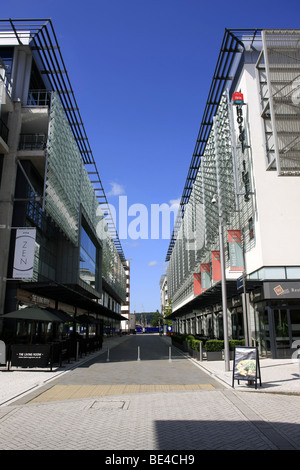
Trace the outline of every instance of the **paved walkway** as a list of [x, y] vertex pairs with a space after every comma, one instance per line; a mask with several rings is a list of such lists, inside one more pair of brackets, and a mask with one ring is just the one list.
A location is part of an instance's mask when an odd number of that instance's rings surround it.
[[84, 358], [79, 362], [52, 371], [20, 370], [0, 372], [0, 449], [87, 450], [145, 450], [162, 451], [213, 449], [300, 449], [300, 405], [298, 364], [291, 361], [280, 363], [261, 362], [262, 387], [257, 390], [244, 384], [231, 389], [231, 372], [224, 373], [224, 363], [197, 363], [174, 348], [170, 349], [169, 338], [152, 335], [139, 335], [112, 339], [106, 341], [102, 350]]

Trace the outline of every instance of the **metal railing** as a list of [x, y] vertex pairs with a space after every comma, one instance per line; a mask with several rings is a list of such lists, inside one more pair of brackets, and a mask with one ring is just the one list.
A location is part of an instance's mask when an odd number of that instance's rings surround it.
[[50, 106], [51, 100], [51, 93], [53, 92], [46, 90], [29, 90], [28, 96], [27, 105], [32, 106]]
[[21, 134], [20, 137], [19, 143], [18, 150], [44, 150], [46, 146], [47, 138], [45, 134]]

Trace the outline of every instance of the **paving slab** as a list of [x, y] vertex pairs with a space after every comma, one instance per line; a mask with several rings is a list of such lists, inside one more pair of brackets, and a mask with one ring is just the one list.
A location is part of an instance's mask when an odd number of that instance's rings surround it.
[[[13, 386], [10, 392], [11, 399], [0, 406], [0, 449], [27, 450], [105, 450], [104, 455], [118, 455], [118, 451], [142, 451], [179, 453], [183, 449], [193, 456], [200, 450], [300, 450], [300, 394], [266, 393], [244, 386], [240, 389], [233, 389], [222, 372], [222, 363], [210, 368], [208, 363], [200, 364], [172, 347], [170, 360], [170, 339], [163, 337], [142, 335], [138, 337], [113, 339], [106, 343], [102, 351], [88, 356], [67, 370], [58, 369], [50, 373], [29, 370], [0, 373], [0, 379], [22, 375], [25, 388], [26, 376], [28, 381], [24, 394], [13, 395]], [[269, 371], [267, 391], [282, 373], [282, 365], [278, 363], [278, 368], [265, 368]], [[31, 374], [40, 374], [38, 383], [30, 382]], [[272, 381], [272, 375], [277, 369], [277, 376]], [[288, 366], [290, 373], [295, 371]]]

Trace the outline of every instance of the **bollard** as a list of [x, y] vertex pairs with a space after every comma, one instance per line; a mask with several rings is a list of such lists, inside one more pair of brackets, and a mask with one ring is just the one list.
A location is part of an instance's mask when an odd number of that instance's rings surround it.
[[109, 347], [107, 350], [107, 357], [106, 362], [109, 362], [110, 361], [109, 356]]
[[140, 346], [138, 346], [138, 356], [137, 360], [140, 361]]
[[169, 362], [172, 362], [171, 355], [171, 345], [169, 348]]
[[79, 357], [79, 341], [77, 341], [76, 344], [76, 359], [74, 360], [78, 361]]
[[203, 349], [202, 342], [200, 342], [199, 347], [199, 360], [202, 361], [203, 361]]

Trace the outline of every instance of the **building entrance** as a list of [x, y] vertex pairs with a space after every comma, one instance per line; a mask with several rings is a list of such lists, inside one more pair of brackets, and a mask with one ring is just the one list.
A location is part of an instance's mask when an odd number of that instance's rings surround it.
[[258, 318], [259, 320], [259, 331], [260, 351], [262, 355], [268, 356], [274, 358], [292, 358], [293, 352], [300, 343], [300, 306], [275, 306], [271, 305], [259, 310]]

